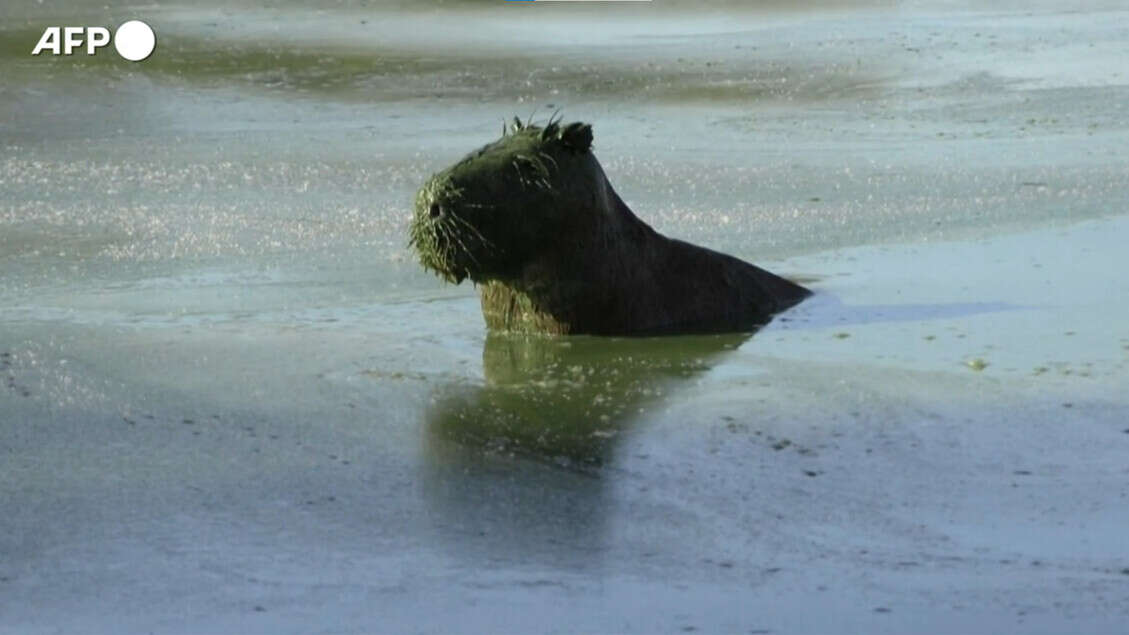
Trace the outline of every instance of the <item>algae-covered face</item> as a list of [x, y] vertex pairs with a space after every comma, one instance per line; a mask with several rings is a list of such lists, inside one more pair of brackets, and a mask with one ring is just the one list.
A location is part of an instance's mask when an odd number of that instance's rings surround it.
[[449, 168], [431, 177], [416, 195], [409, 243], [417, 251], [422, 265], [455, 284], [467, 278], [477, 282], [516, 276], [527, 263], [565, 228], [567, 219], [578, 209], [577, 200], [589, 200], [596, 173], [590, 150], [592, 137], [591, 126], [577, 122], [563, 126], [553, 121], [542, 127], [521, 123], [517, 118], [502, 138], [477, 150]]

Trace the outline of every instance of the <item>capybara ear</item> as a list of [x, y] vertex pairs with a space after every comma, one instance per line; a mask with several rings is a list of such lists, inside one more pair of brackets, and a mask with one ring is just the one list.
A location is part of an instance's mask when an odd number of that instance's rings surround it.
[[560, 132], [560, 138], [563, 144], [574, 151], [580, 153], [586, 152], [590, 149], [593, 139], [593, 135], [591, 125], [580, 122], [574, 122], [562, 128]]

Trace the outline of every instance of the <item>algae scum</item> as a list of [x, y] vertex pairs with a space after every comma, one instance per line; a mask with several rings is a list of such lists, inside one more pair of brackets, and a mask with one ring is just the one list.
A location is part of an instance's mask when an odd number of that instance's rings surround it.
[[[1126, 582], [1126, 366], [1129, 356], [1124, 260], [1129, 104], [1123, 10], [1070, 12], [1040, 2], [1017, 10], [928, 5], [716, 11], [660, 2], [648, 7], [353, 4], [322, 10], [237, 2], [209, 8], [13, 5], [0, 8], [0, 457], [0, 632], [545, 632], [830, 632], [985, 631], [1120, 632], [1129, 616]], [[547, 118], [559, 107], [567, 120], [598, 121], [598, 154], [612, 184], [654, 229], [808, 281], [817, 294], [751, 337], [626, 338], [488, 336], [472, 287], [449, 285], [421, 268], [407, 241], [419, 185], [497, 132], [498, 117]], [[117, 25], [142, 17], [158, 34], [155, 56], [137, 65], [113, 57], [33, 58], [28, 53], [47, 24]]]

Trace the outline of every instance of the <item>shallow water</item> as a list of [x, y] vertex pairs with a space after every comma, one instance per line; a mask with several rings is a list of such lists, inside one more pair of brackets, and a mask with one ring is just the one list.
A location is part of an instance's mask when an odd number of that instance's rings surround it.
[[[696, 11], [676, 7], [511, 7], [465, 2], [430, 10], [400, 3], [319, 11], [244, 3], [147, 9], [4, 9], [0, 51], [0, 431], [7, 516], [0, 523], [0, 631], [310, 632], [433, 631], [915, 631], [1116, 632], [1129, 613], [1124, 390], [1129, 352], [1125, 268], [1128, 103], [1126, 11], [1114, 5], [1067, 13], [1050, 4], [982, 12], [946, 3]], [[810, 281], [817, 295], [757, 333], [718, 337], [623, 339], [486, 337], [472, 287], [449, 287], [422, 271], [405, 245], [410, 201], [425, 177], [497, 135], [504, 117], [551, 114], [594, 122], [596, 151], [617, 191], [654, 228]], [[131, 66], [110, 56], [55, 61], [26, 55], [46, 23], [115, 23], [130, 16], [149, 20], [160, 39], [153, 59]]]

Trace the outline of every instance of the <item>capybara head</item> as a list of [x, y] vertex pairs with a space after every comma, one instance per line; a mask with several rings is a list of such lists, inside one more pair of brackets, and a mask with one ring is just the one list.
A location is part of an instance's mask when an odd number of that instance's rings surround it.
[[515, 120], [499, 139], [470, 154], [451, 167], [432, 176], [416, 195], [409, 244], [417, 251], [421, 264], [449, 282], [503, 280], [514, 277], [552, 241], [564, 239], [587, 221], [582, 217], [593, 207], [590, 203], [595, 195], [604, 195], [604, 176], [590, 150], [593, 136], [590, 125], [578, 122], [562, 125], [552, 120], [542, 127]]

